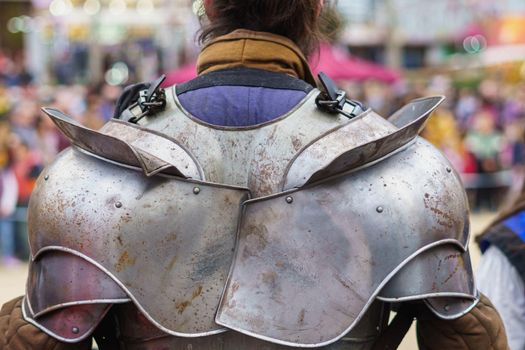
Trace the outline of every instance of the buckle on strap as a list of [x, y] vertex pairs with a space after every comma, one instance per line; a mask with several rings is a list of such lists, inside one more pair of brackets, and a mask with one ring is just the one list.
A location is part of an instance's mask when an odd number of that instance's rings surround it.
[[[321, 83], [322, 90], [316, 99], [316, 105], [323, 111], [333, 114], [341, 114], [350, 119], [354, 118], [365, 111], [365, 107], [360, 102], [346, 98], [346, 92], [338, 88], [334, 81], [325, 74], [322, 71], [318, 76]], [[349, 105], [353, 108], [349, 111], [347, 107], [345, 110], [345, 105]]]
[[[166, 107], [166, 95], [165, 91], [161, 86], [167, 76], [163, 75], [158, 79], [150, 84], [139, 84], [147, 88], [138, 90], [138, 96], [132, 97], [130, 99], [135, 98], [134, 103], [133, 103], [123, 111], [119, 118], [120, 119], [128, 122], [137, 124], [140, 120], [149, 115], [152, 115], [163, 111]], [[137, 92], [131, 91], [131, 94], [137, 94]]]

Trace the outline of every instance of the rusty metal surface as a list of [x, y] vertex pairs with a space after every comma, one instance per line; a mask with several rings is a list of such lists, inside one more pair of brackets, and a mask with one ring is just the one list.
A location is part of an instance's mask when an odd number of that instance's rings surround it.
[[81, 305], [72, 306], [68, 308], [56, 310], [40, 317], [36, 319], [32, 316], [27, 301], [26, 297], [22, 306], [23, 315], [25, 320], [52, 337], [63, 342], [70, 343], [77, 343], [88, 338], [93, 332], [112, 306], [107, 304]]
[[378, 297], [382, 300], [392, 302], [397, 302], [411, 300], [419, 300], [428, 298], [447, 297], [451, 297], [464, 298], [474, 300], [477, 294], [469, 253], [463, 251], [454, 245], [443, 245], [427, 251], [419, 255], [412, 260], [395, 275], [381, 291]]
[[111, 304], [127, 302], [129, 299], [124, 291], [107, 275], [99, 269], [85, 260], [74, 255], [58, 251], [53, 251], [43, 255], [31, 263], [28, 278], [26, 294], [27, 301], [33, 317], [37, 318], [54, 310], [82, 304]]
[[147, 178], [140, 172], [115, 165], [95, 158], [70, 148], [61, 154], [55, 162], [43, 172], [38, 181], [29, 205], [29, 236], [33, 260], [46, 252], [61, 251], [78, 256], [98, 267], [113, 279], [137, 305], [150, 321], [167, 333], [184, 336], [199, 336], [220, 332], [222, 328], [214, 323], [214, 316], [232, 259], [241, 204], [249, 197], [248, 190], [192, 181], [185, 181], [175, 177], [159, 176]]
[[315, 99], [319, 91], [315, 89], [291, 112], [273, 121], [255, 126], [229, 128], [207, 124], [195, 118], [181, 106], [173, 88], [168, 95], [166, 112], [141, 120], [141, 126], [161, 133], [177, 140], [193, 154], [204, 170], [207, 181], [250, 188], [254, 198], [280, 192], [287, 165], [301, 149], [323, 135], [349, 122], [348, 118], [322, 112], [316, 107]]
[[285, 345], [304, 347], [317, 347], [329, 344], [341, 338], [356, 325], [384, 285], [410, 260], [424, 251], [443, 244], [453, 244], [465, 252], [468, 240], [468, 210], [466, 196], [459, 178], [443, 155], [427, 142], [419, 138], [412, 146], [372, 166], [304, 189], [246, 203], [234, 262], [216, 319], [221, 325], [261, 339]]
[[321, 180], [340, 173], [354, 169], [382, 158], [401, 148], [416, 138], [424, 126], [433, 110], [443, 101], [444, 97], [432, 97], [413, 101], [399, 110], [387, 121], [371, 111], [366, 117], [355, 120], [324, 137], [301, 151], [291, 163], [284, 183], [283, 190], [288, 190]]
[[185, 177], [197, 180], [205, 180], [203, 171], [188, 150], [183, 147], [175, 140], [154, 131], [143, 128], [137, 125], [114, 119], [112, 119], [99, 131], [105, 134], [117, 138], [129, 144], [136, 149], [142, 150], [167, 163], [175, 165], [183, 173]]
[[[165, 158], [158, 158], [165, 156], [164, 152], [159, 152], [155, 146], [145, 151], [137, 146], [142, 143], [143, 139], [136, 140], [134, 146], [122, 140], [123, 136], [116, 137], [104, 134], [98, 131], [92, 130], [82, 126], [58, 110], [49, 108], [42, 109], [52, 120], [67, 138], [75, 145], [88, 152], [106, 159], [127, 165], [142, 168], [144, 172], [147, 176], [152, 176], [158, 173], [163, 172], [173, 175], [188, 178], [200, 179], [200, 170], [191, 157], [186, 151], [176, 144], [159, 136], [150, 135], [147, 141], [151, 142], [151, 139], [155, 138], [156, 143], [165, 144], [170, 143], [170, 149], [173, 149], [174, 156]], [[136, 134], [129, 134], [128, 139], [135, 139]], [[177, 163], [171, 163], [169, 162], [176, 159]], [[125, 133], [130, 133], [128, 128]], [[115, 126], [111, 130], [115, 132]], [[124, 126], [120, 124], [122, 130]]]

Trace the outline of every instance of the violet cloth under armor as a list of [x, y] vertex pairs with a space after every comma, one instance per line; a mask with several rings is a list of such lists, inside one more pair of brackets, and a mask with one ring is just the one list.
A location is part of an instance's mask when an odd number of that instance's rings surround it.
[[256, 69], [242, 68], [236, 68], [208, 73], [176, 87], [176, 92], [183, 107], [191, 114], [204, 122], [215, 125], [233, 127], [251, 126], [267, 122], [284, 115], [293, 109], [314, 88], [302, 80], [284, 74]]

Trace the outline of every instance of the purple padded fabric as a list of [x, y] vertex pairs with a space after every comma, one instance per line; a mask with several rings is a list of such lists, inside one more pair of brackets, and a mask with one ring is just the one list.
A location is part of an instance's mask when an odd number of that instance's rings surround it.
[[215, 125], [234, 127], [255, 125], [270, 121], [287, 113], [293, 109], [306, 95], [304, 91], [258, 87], [236, 86], [213, 86], [185, 92], [179, 95], [178, 97], [182, 105], [190, 114], [207, 123]]

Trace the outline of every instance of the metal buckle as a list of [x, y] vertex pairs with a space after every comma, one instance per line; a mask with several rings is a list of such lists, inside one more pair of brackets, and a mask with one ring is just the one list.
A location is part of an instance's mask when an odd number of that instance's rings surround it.
[[166, 97], [165, 90], [160, 87], [166, 78], [163, 74], [159, 79], [152, 83], [149, 89], [145, 90], [141, 90], [139, 93], [139, 98], [137, 102], [130, 106], [129, 111], [131, 111], [138, 106], [140, 109], [141, 113], [130, 118], [129, 121], [131, 123], [137, 123], [146, 116], [155, 114], [160, 112], [164, 110], [166, 106]]
[[[365, 109], [361, 103], [357, 101], [348, 99], [346, 97], [346, 92], [337, 88], [336, 84], [326, 74], [321, 72], [318, 77], [324, 90], [319, 95], [316, 99], [316, 104], [320, 109], [333, 114], [341, 114], [351, 119], [364, 112]], [[347, 104], [353, 107], [352, 111], [345, 110], [345, 106]]]

